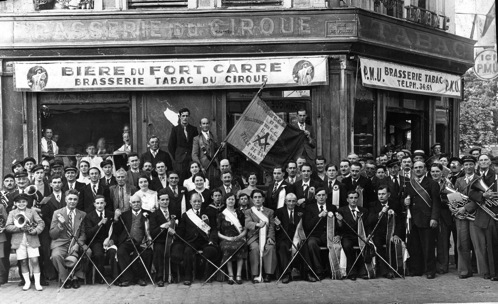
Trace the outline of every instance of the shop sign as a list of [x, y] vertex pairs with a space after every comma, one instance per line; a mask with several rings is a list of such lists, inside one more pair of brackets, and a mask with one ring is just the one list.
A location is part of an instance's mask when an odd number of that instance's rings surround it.
[[481, 79], [486, 80], [490, 80], [495, 79], [498, 75], [498, 71], [497, 52], [492, 49], [488, 49], [490, 50], [485, 50], [481, 52], [477, 55], [475, 59], [474, 70], [475, 74]]
[[364, 58], [360, 58], [361, 64], [361, 72], [363, 85], [382, 89], [406, 92], [418, 94], [442, 96], [457, 98], [461, 98], [461, 77], [457, 75], [416, 68], [408, 66]]
[[328, 84], [327, 56], [309, 56], [305, 57], [236, 58], [213, 59], [169, 60], [108, 61], [76, 61], [54, 62], [14, 62], [14, 90], [19, 91], [95, 91], [118, 90], [161, 90], [231, 88], [256, 88], [266, 81], [266, 87], [301, 87]]

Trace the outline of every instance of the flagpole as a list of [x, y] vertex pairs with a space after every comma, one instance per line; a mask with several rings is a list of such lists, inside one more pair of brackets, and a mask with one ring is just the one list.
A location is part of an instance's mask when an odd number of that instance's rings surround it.
[[[212, 158], [211, 159], [208, 165], [205, 169], [206, 173], [219, 153], [226, 145], [226, 140], [232, 133], [236, 128], [236, 126], [240, 123], [240, 119], [231, 130], [229, 133], [222, 142]], [[256, 99], [261, 93], [265, 86], [267, 82], [267, 80], [265, 80], [262, 84], [250, 103], [248, 107], [247, 107], [242, 115], [242, 117], [243, 117], [245, 113], [250, 107], [249, 107]]]

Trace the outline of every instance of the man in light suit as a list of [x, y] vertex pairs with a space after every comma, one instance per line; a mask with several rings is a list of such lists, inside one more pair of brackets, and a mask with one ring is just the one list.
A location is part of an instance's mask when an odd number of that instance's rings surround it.
[[200, 163], [202, 170], [209, 180], [214, 180], [218, 178], [218, 171], [219, 163], [217, 159], [213, 160], [211, 166], [206, 170], [207, 167], [211, 161], [218, 148], [218, 146], [216, 142], [213, 134], [210, 130], [210, 122], [208, 118], [201, 118], [200, 125], [201, 133], [193, 139], [192, 160]]
[[316, 157], [315, 149], [316, 143], [311, 125], [306, 124], [307, 115], [307, 111], [304, 109], [300, 109], [298, 112], [298, 119], [297, 123], [291, 124], [304, 132], [307, 139], [296, 154], [299, 155], [304, 155], [306, 158], [306, 162], [313, 163]]
[[164, 162], [168, 170], [172, 170], [172, 161], [170, 155], [164, 151], [159, 148], [160, 142], [158, 136], [152, 135], [149, 139], [149, 145], [150, 149], [146, 152], [141, 155], [140, 160], [140, 164], [144, 164], [145, 162], [149, 162], [152, 164], [152, 168], [156, 169], [156, 164], [159, 162]]
[[173, 163], [174, 168], [180, 175], [180, 179], [183, 180], [188, 177], [189, 164], [192, 159], [192, 154], [193, 140], [198, 134], [197, 128], [189, 124], [190, 110], [186, 108], [184, 108], [179, 111], [179, 116], [180, 124], [172, 128], [168, 145], [168, 149], [173, 158], [174, 164]]
[[[74, 252], [81, 254], [88, 248], [85, 244], [86, 237], [84, 219], [86, 213], [80, 210], [76, 209], [78, 202], [78, 192], [75, 190], [68, 190], [65, 195], [66, 203], [67, 206], [55, 211], [52, 220], [50, 227], [50, 236], [52, 239], [51, 247], [52, 251], [52, 261], [56, 270], [58, 271], [60, 283], [64, 282], [69, 275], [70, 269], [66, 267], [65, 262], [66, 257]], [[67, 281], [63, 288], [70, 288], [72, 287], [76, 289], [80, 287], [78, 278], [84, 278], [85, 271], [83, 270], [85, 265], [80, 264], [78, 268], [74, 273], [74, 277]], [[87, 255], [91, 256], [91, 250], [87, 250]]]
[[[265, 198], [263, 192], [257, 189], [250, 194], [254, 205], [252, 208], [246, 210], [245, 215], [245, 226], [248, 231], [247, 235], [249, 247], [249, 257], [251, 266], [251, 273], [253, 276], [253, 283], [260, 283], [256, 278], [259, 274], [260, 264], [260, 242], [263, 242], [259, 238], [261, 229], [266, 226], [267, 227], [265, 245], [265, 249], [263, 253], [263, 268], [264, 274], [263, 278], [264, 282], [271, 282], [271, 277], [275, 271], [277, 263], [277, 259], [275, 247], [275, 232], [274, 211], [271, 209], [263, 207], [263, 205]], [[259, 217], [257, 214], [258, 212], [263, 214], [268, 221]]]
[[112, 210], [120, 209], [123, 212], [127, 211], [130, 207], [129, 202], [130, 202], [130, 198], [138, 189], [134, 186], [127, 183], [127, 173], [123, 168], [117, 170], [115, 174], [117, 185], [111, 186], [109, 190], [111, 202], [110, 200], [109, 205], [112, 201], [113, 208]]

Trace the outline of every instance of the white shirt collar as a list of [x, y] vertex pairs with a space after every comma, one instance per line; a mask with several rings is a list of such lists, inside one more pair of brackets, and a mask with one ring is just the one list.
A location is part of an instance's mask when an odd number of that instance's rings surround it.
[[318, 210], [320, 210], [321, 206], [323, 206], [324, 211], [327, 211], [326, 203], [322, 204], [324, 205], [321, 205], [318, 203], [317, 202]]

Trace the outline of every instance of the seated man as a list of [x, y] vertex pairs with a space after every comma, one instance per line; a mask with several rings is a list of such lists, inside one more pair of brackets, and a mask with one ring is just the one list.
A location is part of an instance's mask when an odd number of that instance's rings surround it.
[[[147, 219], [141, 207], [141, 198], [137, 195], [133, 195], [130, 199], [130, 205], [131, 209], [122, 213], [118, 208], [115, 212], [114, 221], [114, 227], [112, 235], [113, 242], [117, 245], [118, 264], [121, 271], [124, 271], [137, 254], [143, 251], [141, 247], [144, 240], [151, 241], [148, 231], [148, 224], [146, 224]], [[141, 286], [146, 286], [146, 275], [150, 268], [152, 255], [152, 251], [149, 247], [141, 256], [141, 258], [137, 259], [132, 266], [127, 269], [121, 278], [120, 287], [128, 287], [135, 280]], [[145, 264], [146, 269], [143, 264]]]
[[[205, 258], [213, 262], [218, 258], [219, 252], [217, 246], [218, 238], [216, 225], [210, 225], [209, 218], [206, 214], [201, 211], [202, 200], [198, 193], [193, 193], [190, 198], [190, 204], [193, 207], [183, 214], [176, 232], [183, 240], [191, 245], [197, 250], [202, 250]], [[186, 244], [179, 242], [175, 242], [172, 251], [172, 259], [178, 263], [183, 259], [184, 267], [184, 276], [185, 278], [184, 285], [190, 286], [192, 282], [192, 269], [196, 253], [193, 248]], [[204, 276], [207, 279], [214, 270], [214, 267], [207, 261]]]
[[[261, 282], [257, 279], [258, 275], [264, 275], [259, 271], [264, 268], [265, 273], [263, 278], [264, 282], [271, 282], [271, 277], [274, 273], [277, 265], [277, 260], [275, 248], [274, 211], [263, 206], [265, 197], [262, 191], [258, 189], [252, 191], [251, 198], [255, 206], [245, 211], [245, 226], [248, 231], [249, 257], [251, 265], [251, 271], [253, 278], [253, 283], [257, 283]], [[263, 265], [260, 267], [260, 260], [261, 252], [263, 252]]]
[[[307, 204], [303, 218], [303, 226], [305, 234], [308, 238], [307, 242], [304, 246], [304, 251], [306, 259], [310, 261], [314, 271], [318, 275], [320, 279], [324, 278], [327, 267], [327, 261], [322, 261], [320, 249], [321, 246], [327, 246], [327, 216], [328, 212], [335, 212], [337, 207], [330, 203], [326, 203], [327, 199], [327, 196], [325, 188], [317, 188], [315, 194], [316, 203]], [[315, 282], [316, 280], [309, 272], [307, 278], [311, 282]]]
[[[113, 214], [105, 209], [106, 204], [105, 197], [101, 195], [97, 195], [94, 203], [95, 209], [86, 215], [85, 220], [85, 225], [87, 241], [93, 253], [93, 260], [101, 274], [105, 276], [105, 271], [104, 267], [107, 256], [111, 266], [113, 279], [117, 276], [117, 268], [115, 262], [116, 249], [112, 248], [108, 248], [109, 244], [110, 229], [113, 217]], [[97, 279], [98, 284], [102, 284], [105, 282], [103, 276]], [[89, 243], [93, 238], [93, 243], [89, 244]]]
[[[60, 283], [64, 282], [69, 275], [70, 269], [66, 268], [65, 260], [67, 256], [75, 254], [81, 255], [88, 248], [85, 244], [86, 239], [84, 218], [86, 213], [75, 208], [78, 202], [78, 192], [75, 190], [68, 190], [65, 194], [66, 206], [55, 211], [53, 215], [49, 233], [52, 240], [51, 244], [52, 254], [52, 262], [58, 273]], [[69, 278], [64, 286], [66, 289], [72, 287], [76, 289], [80, 287], [78, 278], [83, 278], [86, 271], [84, 263], [80, 263], [74, 274], [73, 278]], [[86, 252], [90, 257], [91, 253], [89, 248]]]
[[[359, 195], [355, 190], [348, 192], [347, 196], [348, 206], [346, 206], [339, 208], [337, 218], [341, 238], [342, 247], [345, 253], [347, 260], [346, 272], [349, 274], [348, 279], [355, 281], [360, 271], [364, 279], [369, 279], [368, 275], [363, 273], [364, 271], [364, 260], [362, 256], [360, 256], [354, 268], [352, 266], [356, 259], [356, 256], [354, 247], [359, 245], [358, 234], [360, 234], [360, 230], [365, 231], [364, 227], [367, 226], [368, 210], [362, 207], [357, 206]], [[359, 219], [362, 219], [361, 225]], [[362, 237], [366, 239], [366, 235]]]

